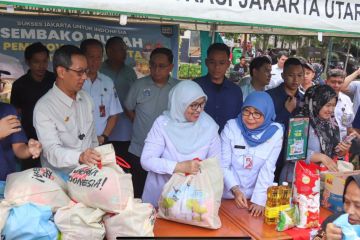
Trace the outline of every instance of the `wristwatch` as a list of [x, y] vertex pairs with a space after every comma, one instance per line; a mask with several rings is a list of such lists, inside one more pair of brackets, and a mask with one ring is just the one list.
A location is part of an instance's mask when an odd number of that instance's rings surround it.
[[104, 143], [107, 143], [108, 141], [108, 136], [104, 134], [100, 135], [104, 138]]

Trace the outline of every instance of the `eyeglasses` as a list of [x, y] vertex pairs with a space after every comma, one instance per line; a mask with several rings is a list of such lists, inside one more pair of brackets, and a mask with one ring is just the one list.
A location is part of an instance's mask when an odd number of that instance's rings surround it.
[[204, 109], [206, 102], [205, 100], [204, 102], [198, 103], [193, 103], [189, 105], [190, 109], [194, 111], [195, 111], [200, 107], [202, 109]]
[[77, 70], [70, 68], [65, 67], [66, 70], [70, 70], [71, 71], [76, 72], [79, 77], [83, 76], [85, 74], [87, 75], [89, 73], [89, 69], [83, 69]]
[[242, 110], [242, 114], [243, 116], [247, 116], [247, 117], [251, 115], [253, 115], [251, 116], [255, 119], [260, 119], [263, 115], [261, 113], [257, 112], [252, 112], [249, 110], [245, 108], [246, 109]]

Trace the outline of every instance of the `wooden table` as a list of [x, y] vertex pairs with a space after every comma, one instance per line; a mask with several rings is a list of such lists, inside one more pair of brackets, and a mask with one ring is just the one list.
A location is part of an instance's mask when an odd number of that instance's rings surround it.
[[[233, 200], [223, 200], [220, 209], [220, 213], [226, 215], [234, 223], [241, 229], [248, 233], [253, 239], [266, 240], [274, 239], [275, 240], [292, 239], [292, 237], [285, 232], [279, 232], [275, 230], [275, 225], [268, 225], [264, 223], [264, 217], [254, 217], [250, 215], [247, 209], [241, 209], [237, 208]], [[321, 208], [320, 214], [320, 218], [323, 219], [332, 214], [328, 209]]]
[[234, 223], [225, 214], [221, 212], [219, 215], [221, 220], [222, 226], [220, 229], [213, 230], [195, 226], [179, 223], [158, 218], [156, 220], [154, 228], [154, 233], [155, 237], [250, 237], [245, 231], [241, 229]]

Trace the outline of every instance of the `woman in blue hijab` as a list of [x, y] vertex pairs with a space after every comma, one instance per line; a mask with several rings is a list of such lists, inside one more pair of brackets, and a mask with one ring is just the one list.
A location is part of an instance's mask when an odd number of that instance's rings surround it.
[[[237, 206], [241, 208], [248, 208], [252, 216], [258, 216], [263, 215], [266, 201], [266, 194], [267, 188], [273, 184], [276, 162], [281, 150], [283, 139], [283, 128], [281, 124], [274, 122], [276, 116], [273, 102], [270, 96], [265, 92], [255, 91], [246, 98], [238, 118], [229, 120], [221, 134], [222, 150], [222, 165], [224, 172], [224, 179], [225, 185], [223, 198], [234, 199]], [[250, 204], [248, 205], [247, 199], [250, 199]]]

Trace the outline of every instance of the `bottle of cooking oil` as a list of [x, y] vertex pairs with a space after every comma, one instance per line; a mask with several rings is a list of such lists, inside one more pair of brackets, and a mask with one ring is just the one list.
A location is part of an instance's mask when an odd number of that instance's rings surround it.
[[272, 186], [267, 189], [267, 199], [265, 209], [265, 223], [268, 224], [276, 224], [278, 219], [279, 207], [280, 202], [279, 193], [279, 189], [278, 184], [274, 182]]
[[280, 207], [279, 211], [282, 211], [290, 207], [291, 189], [289, 186], [288, 182], [283, 182], [281, 186], [279, 186], [280, 203]]

